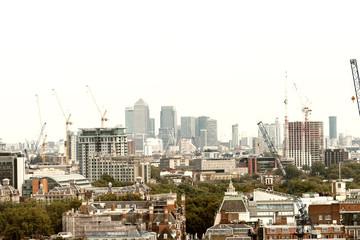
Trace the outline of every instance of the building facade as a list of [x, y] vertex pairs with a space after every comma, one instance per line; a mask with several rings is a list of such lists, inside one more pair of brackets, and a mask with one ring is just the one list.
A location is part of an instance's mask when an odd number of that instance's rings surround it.
[[310, 166], [315, 162], [324, 162], [323, 150], [324, 152], [324, 141], [323, 122], [319, 121], [310, 121], [308, 122], [289, 122], [288, 128], [289, 134], [289, 158], [294, 159], [296, 167], [301, 167], [305, 165]]
[[159, 137], [163, 142], [165, 151], [167, 150], [166, 147], [169, 146], [173, 146], [176, 144], [177, 130], [177, 114], [175, 106], [162, 106], [161, 109], [160, 116], [160, 120]]
[[348, 152], [344, 149], [325, 149], [324, 154], [324, 158], [325, 166], [327, 167], [331, 165], [332, 164], [337, 164], [340, 162], [342, 162], [349, 159], [349, 152]]
[[233, 126], [232, 124], [232, 147], [235, 148], [239, 146], [239, 139], [238, 124], [234, 124]]
[[195, 117], [181, 117], [181, 137], [184, 138], [190, 139], [194, 137], [195, 137]]
[[149, 117], [150, 119], [149, 107], [147, 103], [142, 99], [140, 99], [135, 103], [134, 107], [133, 116], [133, 133], [138, 134], [146, 134], [146, 136], [149, 132], [149, 128], [148, 130], [149, 124]]
[[125, 128], [91, 128], [87, 129], [80, 129], [81, 131], [79, 137], [79, 152], [78, 150], [79, 158], [78, 156], [80, 172], [83, 176], [88, 177], [88, 168], [89, 158], [95, 153], [100, 153], [107, 156], [124, 156], [128, 155], [128, 148], [127, 137], [125, 133]]
[[330, 139], [337, 139], [337, 117], [335, 116], [330, 116], [329, 119], [329, 135]]
[[207, 124], [207, 146], [218, 146], [218, 142], [217, 125], [217, 120], [213, 119], [208, 119]]
[[134, 133], [134, 108], [132, 107], [126, 107], [125, 110], [125, 122], [126, 132], [127, 134], [131, 134]]
[[121, 156], [113, 157], [96, 153], [94, 153], [89, 156], [89, 160], [87, 166], [86, 173], [87, 171], [87, 178], [92, 182], [97, 180], [101, 178], [103, 174], [108, 174], [113, 177], [117, 181], [128, 181], [135, 182], [138, 177], [141, 177], [146, 184], [150, 179], [150, 163], [141, 157], [137, 156]]
[[25, 160], [24, 156], [20, 153], [2, 152], [0, 152], [0, 182], [4, 179], [8, 179], [9, 181], [9, 185], [21, 191], [23, 182], [25, 177]]

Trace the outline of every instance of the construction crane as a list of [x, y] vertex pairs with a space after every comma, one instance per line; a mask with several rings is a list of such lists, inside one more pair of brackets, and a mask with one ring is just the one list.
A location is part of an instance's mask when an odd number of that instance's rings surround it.
[[294, 234], [299, 238], [297, 239], [302, 239], [307, 232], [305, 230], [305, 224], [309, 225], [311, 229], [311, 237], [316, 239], [318, 231], [315, 228], [307, 211], [305, 206], [300, 197], [294, 195], [296, 193], [296, 189], [290, 180], [291, 180], [287, 174], [274, 145], [271, 140], [271, 139], [266, 130], [262, 122], [258, 122], [258, 126], [268, 147], [270, 152], [276, 161], [281, 174], [285, 180], [291, 195], [293, 195], [294, 203], [297, 207], [299, 211], [299, 215], [295, 217], [297, 221], [296, 231]]
[[299, 92], [295, 83], [294, 82], [294, 87], [297, 93], [299, 100], [301, 104], [301, 110], [303, 114], [303, 118], [301, 136], [301, 164], [308, 163], [309, 161], [311, 159], [307, 159], [308, 161], [306, 161], [306, 156], [308, 156], [305, 153], [306, 149], [309, 149], [309, 146], [305, 146], [306, 143], [310, 144], [309, 143], [309, 141], [305, 141], [305, 137], [306, 127], [308, 127], [308, 125], [309, 115], [310, 115], [312, 111], [309, 107], [309, 106], [311, 103], [308, 98], [305, 104]]
[[87, 89], [88, 88], [90, 95], [91, 95], [94, 102], [101, 117], [101, 128], [104, 128], [104, 121], [108, 121], [110, 119], [106, 118], [105, 117], [105, 116], [107, 112], [107, 110], [104, 111], [104, 113], [101, 113], [100, 109], [92, 92], [89, 86], [90, 85], [86, 85]]
[[41, 128], [41, 130], [37, 140], [34, 145], [35, 145], [35, 147], [34, 154], [35, 152], [35, 155], [38, 150], [38, 148], [41, 138], [43, 135], [46, 124], [47, 123], [44, 123]]
[[[45, 135], [42, 135], [43, 140], [42, 147], [42, 163], [45, 164], [45, 160], [46, 160], [45, 156], [45, 152], [46, 140], [47, 135], [45, 132]], [[39, 118], [40, 122], [40, 126], [44, 125], [42, 123], [41, 113], [40, 108], [39, 97], [36, 93], [35, 97], [36, 95], [38, 110]]]
[[55, 95], [62, 112], [63, 115], [65, 119], [66, 123], [66, 165], [69, 165], [69, 129], [68, 131], [69, 125], [72, 125], [72, 122], [70, 122], [71, 113], [70, 113], [67, 118], [66, 116], [60, 101], [56, 92], [55, 89], [52, 89]]
[[[358, 68], [357, 64], [357, 60], [355, 59], [351, 59], [350, 62], [352, 73], [354, 85], [355, 90], [355, 94], [357, 102], [359, 114], [360, 116], [360, 82]], [[354, 95], [352, 98], [353, 102], [355, 99]]]

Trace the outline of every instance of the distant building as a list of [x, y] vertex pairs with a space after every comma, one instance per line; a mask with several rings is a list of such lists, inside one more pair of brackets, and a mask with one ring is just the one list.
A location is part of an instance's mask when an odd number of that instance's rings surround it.
[[149, 118], [149, 122], [148, 133], [148, 137], [153, 138], [155, 137], [155, 119], [153, 118]]
[[235, 160], [236, 159], [195, 159], [194, 162], [194, 170], [197, 171], [205, 171], [224, 172], [230, 172], [234, 171], [236, 167]]
[[208, 139], [207, 134], [207, 130], [205, 129], [201, 129], [200, 132], [200, 146], [202, 150], [205, 146], [207, 146], [208, 145], [207, 140]]
[[100, 153], [104, 155], [113, 156], [124, 156], [128, 155], [128, 148], [127, 137], [125, 133], [125, 128], [82, 128], [79, 137], [79, 149], [78, 154], [80, 173], [87, 178], [89, 177], [88, 170], [89, 161], [89, 157], [93, 156], [94, 153]]
[[86, 173], [87, 171], [87, 178], [92, 182], [97, 180], [101, 178], [103, 174], [108, 174], [113, 177], [117, 181], [130, 181], [135, 182], [137, 177], [141, 177], [146, 184], [150, 179], [150, 163], [145, 160], [141, 157], [137, 156], [122, 156], [112, 157], [98, 153], [94, 153], [89, 156], [89, 160], [87, 166]]
[[252, 227], [248, 225], [244, 224], [239, 224], [233, 223], [235, 224], [221, 224], [215, 225], [211, 227], [206, 230], [205, 239], [206, 240], [249, 240], [253, 239], [252, 235], [254, 234], [254, 231]]
[[133, 121], [133, 133], [138, 134], [149, 134], [149, 117], [150, 119], [149, 107], [147, 103], [142, 99], [140, 99], [135, 103], [134, 107], [133, 114], [134, 123]]
[[160, 170], [165, 170], [174, 169], [178, 168], [185, 167], [189, 166], [189, 159], [185, 158], [181, 158], [183, 157], [180, 155], [177, 155], [173, 156], [165, 156], [160, 159], [160, 167], [159, 165]]
[[232, 145], [231, 147], [235, 148], [239, 146], [239, 139], [238, 124], [234, 124], [233, 126], [232, 124]]
[[335, 116], [330, 116], [329, 119], [329, 133], [330, 139], [337, 139], [337, 117]]
[[263, 144], [264, 146], [262, 138], [254, 138], [256, 137], [252, 138], [252, 152], [254, 155], [258, 155], [263, 154], [264, 151]]
[[126, 132], [127, 134], [131, 134], [134, 133], [134, 108], [132, 107], [126, 107], [125, 110], [125, 122]]
[[181, 117], [181, 136], [182, 138], [186, 138], [190, 139], [194, 137], [195, 137], [195, 117]]
[[207, 124], [207, 146], [218, 146], [218, 142], [217, 125], [217, 120], [213, 119], [208, 119]]
[[289, 132], [289, 157], [295, 160], [295, 164], [297, 167], [301, 167], [305, 165], [310, 166], [315, 162], [324, 162], [323, 150], [324, 152], [324, 139], [323, 122], [317, 121], [309, 121], [305, 123], [303, 122], [289, 122], [288, 130]]
[[251, 174], [265, 173], [268, 170], [273, 170], [277, 168], [277, 164], [275, 158], [271, 157], [250, 157], [248, 158], [242, 158], [240, 161], [241, 166], [246, 166], [248, 169], [248, 173]]
[[201, 136], [201, 130], [204, 129], [206, 130], [208, 128], [207, 125], [209, 117], [203, 116], [199, 116], [201, 117], [196, 118], [195, 127], [195, 132], [196, 136]]
[[76, 132], [70, 132], [69, 137], [70, 140], [69, 145], [69, 151], [70, 155], [69, 156], [70, 161], [73, 163], [77, 162], [78, 158], [78, 136]]
[[349, 158], [349, 153], [344, 149], [325, 149], [324, 155], [325, 161], [325, 166], [327, 167], [331, 165], [332, 164], [337, 164], [340, 162], [344, 162], [344, 160], [348, 160]]
[[177, 128], [177, 115], [176, 108], [173, 106], [162, 106], [161, 108], [160, 117], [160, 121], [159, 138], [162, 139], [164, 145], [164, 151], [168, 150], [166, 149], [165, 148], [169, 146], [173, 146], [176, 144]]

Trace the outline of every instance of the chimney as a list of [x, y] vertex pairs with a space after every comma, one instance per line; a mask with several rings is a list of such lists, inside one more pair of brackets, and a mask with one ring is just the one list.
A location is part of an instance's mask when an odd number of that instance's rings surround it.
[[152, 206], [149, 208], [150, 212], [149, 221], [150, 225], [152, 225], [153, 219], [153, 206]]
[[87, 214], [88, 213], [87, 208], [87, 207], [86, 203], [83, 203], [81, 207], [82, 210], [81, 211], [83, 214]]
[[115, 205], [113, 203], [111, 206], [111, 211], [115, 211]]

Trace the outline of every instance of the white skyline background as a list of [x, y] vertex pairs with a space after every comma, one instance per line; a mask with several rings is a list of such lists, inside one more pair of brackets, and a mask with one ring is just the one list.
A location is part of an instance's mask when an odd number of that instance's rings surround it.
[[1, 113], [0, 136], [6, 144], [36, 139], [40, 131], [40, 126], [35, 94], [39, 95], [42, 119], [47, 124], [46, 131], [50, 142], [65, 138], [65, 120], [51, 89], [55, 88], [67, 115], [71, 112], [73, 124], [70, 129], [74, 131], [79, 128], [100, 127], [100, 116], [90, 95], [85, 86], [90, 86], [102, 112], [107, 108], [109, 121], [105, 123], [105, 127], [125, 126], [125, 107], [133, 106], [138, 99], [143, 98], [150, 106], [150, 116], [155, 119], [158, 130], [161, 106], [176, 106], [179, 125], [181, 116], [208, 116], [217, 120], [219, 140], [226, 141], [231, 140], [231, 125], [239, 123], [239, 133], [245, 136], [257, 136], [257, 122], [273, 123], [277, 116], [284, 123], [285, 70], [288, 74], [288, 113], [290, 121], [302, 121], [301, 104], [293, 86], [294, 81], [301, 95], [311, 101], [312, 114], [310, 120], [325, 122], [324, 133], [328, 136], [328, 116], [337, 116], [338, 133], [360, 137], [360, 118], [356, 103], [351, 101], [351, 97], [355, 94], [349, 59], [360, 58], [360, 40], [358, 12], [360, 1], [266, 1], [255, 1], [40, 1], [0, 1], [0, 70], [1, 88], [0, 101]]

